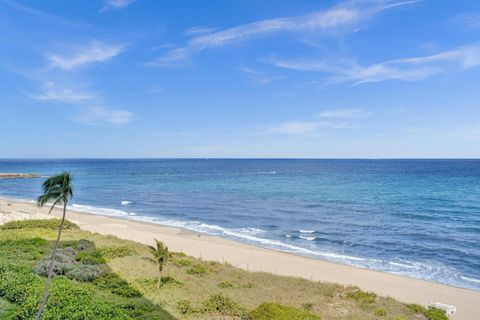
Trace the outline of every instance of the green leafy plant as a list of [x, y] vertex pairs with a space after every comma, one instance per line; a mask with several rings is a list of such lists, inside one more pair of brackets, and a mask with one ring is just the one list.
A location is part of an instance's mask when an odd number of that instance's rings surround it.
[[429, 320], [448, 320], [448, 316], [445, 313], [445, 312], [439, 309], [431, 307], [423, 313], [425, 317]]
[[101, 247], [96, 249], [96, 253], [97, 255], [102, 257], [107, 262], [112, 260], [116, 258], [119, 258], [131, 255], [134, 253], [133, 250], [128, 247], [124, 246], [109, 246], [107, 247]]
[[193, 263], [193, 262], [187, 259], [182, 259], [174, 261], [174, 265], [178, 267], [188, 267], [192, 265]]
[[200, 264], [193, 264], [191, 267], [186, 270], [187, 275], [188, 274], [195, 275], [202, 275], [207, 274], [209, 270], [207, 268]]
[[131, 287], [129, 283], [125, 280], [121, 278], [115, 273], [106, 273], [95, 279], [93, 283], [100, 288], [108, 290], [113, 293], [127, 298], [134, 297], [138, 297], [142, 294], [137, 290]]
[[303, 303], [302, 306], [303, 309], [309, 311], [311, 311], [313, 308], [313, 303]]
[[219, 283], [218, 286], [218, 287], [223, 288], [233, 288], [234, 286], [232, 282], [228, 281], [223, 281]]
[[373, 310], [374, 315], [379, 317], [383, 316], [386, 316], [387, 313], [385, 308], [383, 307], [378, 307]]
[[182, 300], [178, 301], [176, 306], [178, 311], [183, 315], [190, 314], [197, 312], [197, 311], [192, 305], [191, 301], [184, 299], [186, 300]]
[[251, 320], [319, 320], [320, 317], [308, 311], [299, 309], [291, 306], [287, 306], [275, 303], [263, 303], [249, 313], [249, 315]]
[[[9, 230], [30, 229], [35, 228], [53, 230], [58, 230], [60, 225], [62, 221], [59, 219], [54, 218], [52, 219], [43, 219], [21, 220], [11, 221], [4, 224], [0, 226], [0, 230]], [[65, 219], [63, 226], [63, 230], [80, 229], [77, 225]]]
[[245, 313], [244, 309], [240, 307], [237, 303], [230, 298], [221, 294], [212, 294], [203, 304], [203, 312], [218, 314], [229, 316], [239, 316]]
[[75, 259], [80, 262], [84, 264], [94, 265], [98, 265], [106, 263], [106, 262], [102, 255], [101, 255], [96, 251], [92, 251], [94, 252], [81, 252], [77, 253]]
[[354, 300], [364, 305], [372, 304], [375, 302], [376, 298], [376, 294], [372, 292], [365, 292], [361, 290], [357, 289], [356, 288], [355, 290], [348, 292], [346, 297], [349, 299]]

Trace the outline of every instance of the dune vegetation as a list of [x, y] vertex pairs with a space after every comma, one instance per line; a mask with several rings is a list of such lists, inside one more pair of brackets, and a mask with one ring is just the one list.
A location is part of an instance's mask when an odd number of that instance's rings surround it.
[[[305, 279], [244, 271], [227, 264], [193, 258], [178, 252], [170, 252], [159, 273], [159, 265], [151, 262], [152, 249], [142, 244], [83, 231], [71, 223], [67, 222], [55, 260], [54, 276], [50, 288], [49, 298], [41, 319], [249, 319], [253, 320], [338, 319], [387, 319], [391, 320], [420, 319], [440, 320], [447, 319], [442, 313], [415, 305], [407, 305], [390, 298], [382, 297], [351, 287], [309, 281]], [[49, 260], [57, 233], [58, 220], [43, 221], [31, 220], [23, 222], [10, 222], [0, 227], [0, 319], [33, 319], [40, 304]]]

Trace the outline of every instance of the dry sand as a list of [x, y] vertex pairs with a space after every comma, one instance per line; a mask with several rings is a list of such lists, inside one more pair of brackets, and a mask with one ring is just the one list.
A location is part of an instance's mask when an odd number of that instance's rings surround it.
[[[355, 285], [366, 291], [372, 291], [380, 295], [392, 297], [400, 301], [424, 305], [430, 301], [443, 303], [456, 306], [458, 312], [450, 319], [461, 320], [475, 320], [480, 319], [480, 291], [463, 289], [412, 278], [317, 260], [244, 244], [237, 242], [193, 232], [184, 229], [164, 226], [137, 221], [109, 217], [73, 211], [69, 211], [67, 215], [68, 220], [77, 223], [82, 229], [106, 235], [113, 235], [123, 239], [131, 240], [142, 243], [153, 243], [154, 239], [158, 239], [166, 243], [172, 251], [180, 251], [192, 256], [221, 262], [225, 261], [240, 268], [252, 271], [263, 271], [283, 275], [302, 277], [316, 281], [331, 282], [347, 285]], [[35, 218], [49, 218], [47, 208], [38, 209], [34, 203], [5, 199], [0, 199], [0, 224], [9, 220]], [[62, 212], [58, 209], [51, 214], [58, 217]]]

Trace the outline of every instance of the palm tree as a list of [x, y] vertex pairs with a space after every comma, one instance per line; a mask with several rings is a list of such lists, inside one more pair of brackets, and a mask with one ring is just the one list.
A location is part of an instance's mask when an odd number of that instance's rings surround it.
[[73, 195], [71, 181], [72, 183], [72, 178], [70, 174], [64, 171], [63, 173], [49, 178], [43, 183], [43, 194], [38, 198], [37, 203], [39, 207], [43, 207], [47, 202], [52, 201], [52, 204], [49, 213], [49, 215], [57, 204], [63, 203], [63, 213], [57, 237], [51, 257], [51, 260], [49, 265], [48, 276], [45, 285], [41, 306], [36, 316], [36, 320], [39, 320], [45, 306], [47, 299], [50, 282], [53, 273], [55, 257], [65, 220], [67, 203]]
[[153, 263], [158, 265], [159, 274], [158, 279], [157, 285], [157, 289], [159, 289], [161, 285], [161, 275], [163, 268], [164, 262], [165, 264], [169, 257], [169, 252], [167, 247], [160, 241], [156, 239], [155, 240], [156, 244], [155, 248], [154, 246], [147, 246], [150, 250], [150, 252], [153, 256], [153, 258], [148, 258], [146, 259]]

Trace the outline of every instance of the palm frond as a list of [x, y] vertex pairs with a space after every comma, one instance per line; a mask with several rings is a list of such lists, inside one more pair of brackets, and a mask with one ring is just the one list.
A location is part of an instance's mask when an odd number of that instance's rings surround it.
[[70, 174], [66, 172], [50, 177], [42, 183], [43, 193], [37, 200], [38, 206], [41, 207], [48, 202], [53, 200], [55, 206], [60, 200], [65, 202], [73, 196], [73, 192], [71, 184], [72, 178]]

